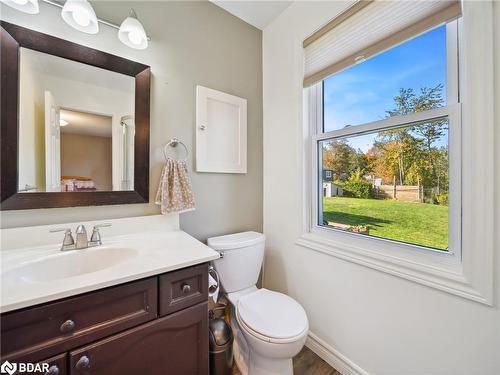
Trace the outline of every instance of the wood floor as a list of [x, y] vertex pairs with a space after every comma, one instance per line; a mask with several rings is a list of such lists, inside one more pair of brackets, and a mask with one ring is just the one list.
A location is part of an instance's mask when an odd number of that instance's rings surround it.
[[[294, 369], [294, 375], [342, 375], [329, 365], [308, 348], [304, 347], [300, 353], [293, 359]], [[234, 364], [233, 370], [233, 375], [242, 375]]]

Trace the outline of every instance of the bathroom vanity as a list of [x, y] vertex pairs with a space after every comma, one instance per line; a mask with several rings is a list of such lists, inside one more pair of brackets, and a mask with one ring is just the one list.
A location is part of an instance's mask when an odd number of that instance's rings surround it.
[[[1, 358], [12, 362], [49, 363], [49, 375], [78, 374], [149, 374], [208, 374], [208, 262], [218, 257], [217, 253], [180, 230], [166, 227], [167, 219], [159, 216], [111, 220], [113, 226], [103, 231], [103, 246], [79, 250], [60, 251], [58, 244], [52, 243], [55, 238], [60, 239], [61, 233], [48, 233], [46, 226], [2, 230]], [[34, 247], [28, 245], [29, 237], [22, 233], [31, 233], [36, 238], [46, 238], [47, 243]], [[8, 248], [15, 242], [19, 242], [20, 248]]]
[[199, 265], [120, 285], [8, 313], [1, 315], [1, 341], [2, 359], [14, 362], [42, 362], [49, 363], [53, 375], [72, 374], [204, 374], [208, 373], [207, 264]]

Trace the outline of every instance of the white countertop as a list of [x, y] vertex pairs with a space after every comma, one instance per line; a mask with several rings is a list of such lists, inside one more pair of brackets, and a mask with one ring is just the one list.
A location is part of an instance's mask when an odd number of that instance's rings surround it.
[[[84, 249], [61, 252], [58, 245], [50, 244], [34, 247], [19, 248], [1, 251], [1, 299], [0, 309], [2, 313], [59, 299], [131, 281], [210, 261], [219, 258], [218, 253], [181, 230], [159, 230], [155, 227], [153, 230], [123, 235], [107, 236], [103, 235], [103, 246]], [[48, 261], [54, 264], [64, 264], [64, 257], [79, 252], [87, 252], [85, 256], [90, 255], [95, 259], [99, 259], [98, 251], [105, 253], [109, 250], [113, 251], [115, 260], [111, 266], [92, 272], [46, 281], [34, 281], [22, 274], [26, 267], [36, 270], [37, 262], [42, 261]], [[121, 259], [120, 250], [133, 255]], [[71, 269], [65, 271], [71, 274]]]

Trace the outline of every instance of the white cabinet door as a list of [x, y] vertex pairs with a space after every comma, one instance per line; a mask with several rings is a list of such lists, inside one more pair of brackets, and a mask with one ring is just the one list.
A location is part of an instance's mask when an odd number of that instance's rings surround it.
[[197, 172], [247, 173], [247, 100], [242, 98], [219, 91], [197, 85], [196, 132], [196, 168]]

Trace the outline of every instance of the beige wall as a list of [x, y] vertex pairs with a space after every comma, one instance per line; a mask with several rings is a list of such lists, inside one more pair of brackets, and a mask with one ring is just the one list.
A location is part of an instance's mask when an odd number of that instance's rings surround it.
[[65, 133], [61, 133], [61, 176], [79, 176], [91, 178], [94, 181], [96, 189], [102, 191], [108, 191], [112, 190], [112, 150], [111, 137], [101, 137], [78, 134]]
[[[171, 137], [178, 137], [185, 143], [190, 151], [189, 161], [196, 202], [196, 211], [182, 214], [180, 219], [182, 229], [202, 240], [209, 236], [243, 230], [262, 230], [262, 32], [247, 24], [207, 1], [151, 2], [98, 1], [93, 3], [98, 16], [120, 24], [133, 7], [152, 39], [149, 48], [143, 51], [133, 50], [120, 43], [117, 37], [117, 31], [101, 24], [99, 34], [89, 35], [71, 29], [60, 17], [60, 10], [40, 1], [40, 14], [28, 15], [1, 5], [1, 19], [150, 65], [152, 69], [150, 199], [149, 204], [1, 212], [2, 227], [9, 227], [134, 216], [159, 213], [158, 208], [153, 202], [163, 161], [162, 147]], [[195, 88], [197, 84], [224, 91], [248, 99], [248, 173], [244, 175], [194, 173]]]

